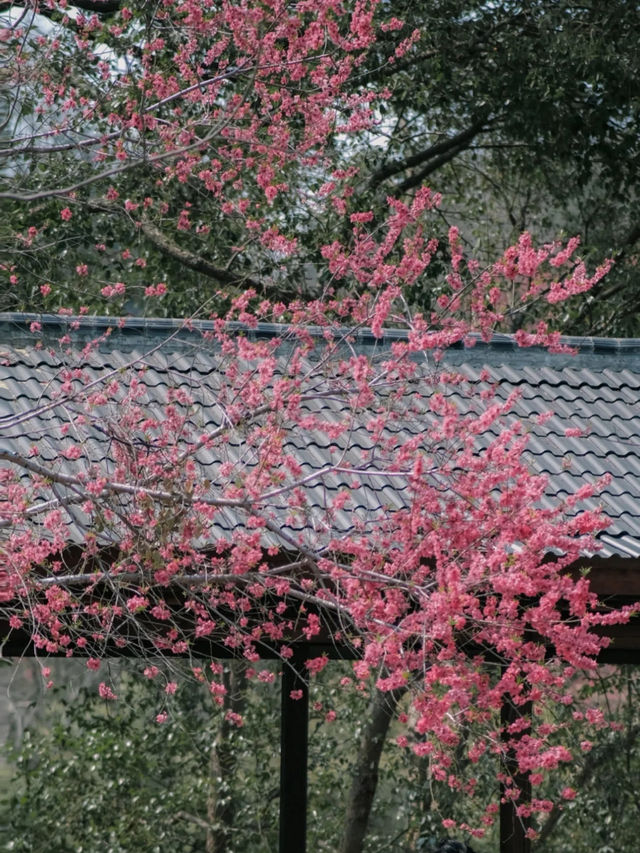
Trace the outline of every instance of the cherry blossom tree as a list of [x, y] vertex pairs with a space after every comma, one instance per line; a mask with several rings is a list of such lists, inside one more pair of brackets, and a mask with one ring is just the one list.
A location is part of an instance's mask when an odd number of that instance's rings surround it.
[[[87, 338], [88, 325], [61, 301], [65, 291], [28, 268], [29, 282], [67, 324], [54, 344], [33, 317], [33, 346], [42, 350], [47, 397], [2, 422], [0, 605], [12, 631], [27, 631], [38, 654], [87, 655], [90, 669], [114, 651], [142, 657], [146, 678], [165, 673], [157, 724], [165, 719], [164, 705], [180, 686], [171, 673], [174, 656], [188, 657], [193, 675], [222, 707], [226, 690], [219, 663], [201, 661], [202, 644], [224, 648], [247, 660], [256, 679], [273, 678], [258, 662], [266, 646], [288, 664], [299, 641], [342, 643], [359, 656], [344, 690], [374, 681], [392, 697], [407, 690], [411, 698], [397, 743], [429, 761], [432, 778], [473, 797], [474, 775], [458, 772], [454, 758], [462, 749], [468, 771], [484, 752], [496, 753], [504, 798], [515, 802], [522, 819], [548, 812], [551, 801], [522, 796], [522, 779], [535, 783], [573, 757], [549, 711], [558, 703], [571, 703], [570, 680], [578, 670], [591, 670], [606, 640], [597, 630], [631, 614], [603, 611], [585, 578], [566, 571], [582, 553], [598, 549], [593, 537], [606, 523], [597, 511], [579, 511], [579, 501], [598, 491], [595, 483], [549, 508], [540, 503], [549, 484], [526, 465], [526, 426], [509, 415], [514, 400], [500, 401], [485, 376], [472, 383], [446, 365], [446, 348], [490, 336], [504, 321], [506, 304], [551, 306], [586, 292], [607, 273], [608, 262], [590, 274], [577, 256], [578, 240], [535, 248], [527, 233], [489, 268], [463, 256], [458, 231], [452, 227], [446, 251], [451, 263], [436, 307], [427, 315], [412, 311], [402, 293], [426, 271], [437, 247], [428, 228], [440, 197], [423, 186], [407, 202], [390, 198], [385, 220], [357, 207], [352, 171], [334, 167], [333, 152], [374, 121], [375, 92], [344, 93], [380, 26], [392, 32], [399, 22], [377, 17], [374, 2], [196, 2], [113, 8], [88, 16], [55, 3], [12, 9], [3, 33], [15, 95], [8, 118], [3, 201], [20, 207], [24, 221], [5, 269], [11, 286], [20, 287], [19, 252], [47, 252], [47, 230], [28, 225], [28, 210], [43, 203], [68, 228], [97, 208], [117, 217], [162, 246], [174, 264], [211, 269], [225, 292], [203, 294], [203, 309], [160, 343], [112, 369], [103, 362], [114, 326]], [[343, 235], [316, 246], [317, 298], [270, 299], [269, 288], [301, 261], [295, 224], [276, 203], [287, 192], [315, 218], [329, 209], [343, 216]], [[96, 259], [107, 245], [98, 245], [74, 273], [114, 314], [121, 310], [130, 285], [100, 272]], [[560, 337], [541, 322], [532, 332], [518, 332], [517, 343], [561, 348]], [[200, 368], [188, 382], [173, 359], [178, 336]], [[189, 195], [194, 185], [217, 216], [211, 224], [197, 217]], [[168, 277], [145, 284], [145, 299], [163, 299], [172, 286]], [[138, 195], [137, 175], [152, 176], [157, 195]], [[57, 158], [72, 149], [72, 172], [55, 177]], [[309, 679], [327, 666], [326, 654], [305, 660]], [[105, 701], [117, 701], [117, 688], [106, 677], [98, 689]], [[138, 270], [146, 267], [131, 245], [118, 249]], [[128, 198], [111, 184], [115, 175], [131, 178]], [[203, 258], [205, 245], [228, 258], [221, 266]], [[596, 711], [577, 716], [575, 724], [600, 725]], [[35, 434], [28, 453], [16, 446], [19, 436]], [[490, 826], [499, 805], [491, 802], [482, 821]], [[409, 36], [388, 61], [412, 50]], [[45, 418], [50, 457], [39, 438]], [[240, 725], [242, 717], [228, 707], [227, 722]], [[323, 448], [321, 460], [307, 453], [310, 443]], [[268, 269], [259, 281], [247, 270]], [[480, 836], [484, 826], [460, 826]], [[162, 375], [162, 392], [149, 380]]]
[[[98, 4], [91, 10], [54, 3], [11, 7], [4, 12], [5, 79], [12, 96], [4, 102], [2, 159], [4, 187], [0, 197], [13, 213], [1, 236], [8, 259], [5, 310], [25, 303], [48, 311], [58, 304], [95, 305], [105, 287], [113, 299], [111, 313], [117, 313], [126, 299], [138, 306], [157, 293], [176, 310], [202, 303], [203, 281], [210, 304], [216, 301], [216, 289], [239, 293], [245, 285], [290, 296], [316, 276], [297, 250], [312, 222], [322, 218], [332, 202], [341, 205], [339, 189], [347, 177], [328, 148], [371, 122], [370, 105], [376, 94], [365, 89], [345, 95], [345, 83], [354, 77], [375, 35], [373, 19], [376, 3], [364, 0], [344, 10], [340, 3], [168, 3], [153, 11], [143, 4]], [[180, 288], [166, 287], [166, 279], [191, 274], [188, 296], [178, 299]]]

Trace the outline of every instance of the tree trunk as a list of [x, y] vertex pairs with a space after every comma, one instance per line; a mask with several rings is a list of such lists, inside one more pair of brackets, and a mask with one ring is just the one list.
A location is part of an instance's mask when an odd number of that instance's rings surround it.
[[[233, 826], [235, 807], [232, 788], [237, 759], [236, 750], [231, 742], [232, 724], [223, 716], [217, 736], [212, 746], [210, 756], [210, 793], [207, 806], [208, 827], [205, 848], [206, 853], [227, 853], [230, 832]], [[246, 704], [246, 662], [233, 660], [223, 673], [223, 682], [227, 690], [224, 700], [224, 710], [242, 714]]]
[[379, 763], [390, 723], [394, 716], [399, 702], [407, 689], [405, 688], [392, 692], [384, 692], [376, 689], [373, 694], [368, 716], [362, 737], [352, 783], [347, 802], [344, 831], [339, 853], [361, 853], [368, 828], [369, 817], [377, 788]]
[[[500, 853], [531, 853], [531, 841], [527, 834], [529, 819], [517, 816], [517, 803], [513, 800], [504, 797], [505, 784], [501, 787], [500, 822]], [[512, 749], [508, 749], [504, 759], [504, 771], [515, 787], [521, 791], [520, 802], [530, 802], [532, 794], [531, 784], [527, 775], [520, 772]], [[511, 700], [504, 697], [501, 709], [501, 722], [504, 732], [512, 724], [518, 722], [522, 718], [531, 718], [531, 703], [527, 703], [522, 707], [516, 707]], [[521, 731], [518, 737], [523, 736]]]

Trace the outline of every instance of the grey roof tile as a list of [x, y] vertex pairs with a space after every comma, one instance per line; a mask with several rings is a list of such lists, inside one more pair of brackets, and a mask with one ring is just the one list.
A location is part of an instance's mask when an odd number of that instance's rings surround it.
[[[478, 412], [478, 391], [493, 386], [496, 401], [504, 401], [514, 391], [519, 392], [510, 419], [520, 419], [529, 434], [527, 457], [532, 470], [549, 476], [546, 505], [609, 472], [613, 479], [600, 495], [588, 500], [587, 506], [601, 505], [613, 523], [600, 537], [604, 556], [640, 557], [640, 341], [571, 339], [578, 351], [575, 356], [553, 355], [537, 348], [517, 349], [510, 338], [498, 335], [492, 342], [468, 349], [457, 347], [445, 353], [443, 367], [460, 373], [464, 380], [458, 387], [444, 386], [445, 394], [464, 415]], [[160, 420], [172, 387], [190, 394], [194, 405], [180, 408], [187, 416], [187, 442], [222, 423], [224, 406], [217, 369], [218, 357], [212, 345], [203, 343], [201, 333], [209, 328], [205, 322], [191, 335], [169, 321], [128, 319], [123, 331], [115, 330], [101, 347], [83, 359], [83, 374], [73, 381], [78, 390], [112, 371], [120, 385], [127, 382], [129, 364], [145, 390], [141, 399], [149, 416]], [[325, 508], [341, 488], [351, 490], [351, 501], [336, 514], [334, 533], [345, 534], [358, 519], [366, 527], [389, 510], [403, 508], [407, 484], [403, 477], [386, 477], [377, 467], [381, 453], [366, 428], [363, 417], [351, 414], [345, 394], [338, 392], [303, 402], [303, 410], [320, 417], [325, 425], [351, 418], [350, 431], [333, 439], [321, 428], [285, 437], [286, 449], [309, 474], [341, 456], [345, 463], [365, 469], [360, 488], [352, 490], [350, 474], [335, 471], [311, 481], [306, 488], [310, 511], [296, 520], [287, 519], [283, 499], [273, 501], [274, 516], [290, 534], [326, 542]], [[42, 460], [59, 461], [60, 449], [75, 442], [73, 428], [65, 438], [60, 434], [63, 424], [74, 426], [76, 415], [73, 404], [56, 403], [61, 373], [78, 355], [34, 348], [28, 317], [0, 315], [0, 446], [25, 454], [37, 443]], [[429, 402], [439, 385], [433, 364], [427, 359], [402, 403], [414, 405], [414, 415], [389, 419], [382, 436], [397, 443], [427, 433], [434, 421]], [[260, 449], [248, 447], [244, 436], [231, 434], [227, 443], [214, 451], [200, 448], [196, 457], [214, 488], [223, 460], [251, 470], [259, 463]], [[84, 428], [83, 457], [112, 472], [112, 442], [97, 425]], [[229, 537], [242, 521], [230, 508], [217, 512], [210, 535]], [[354, 346], [362, 352], [380, 350], [403, 334], [391, 331], [382, 344], [359, 332]], [[78, 332], [87, 340], [115, 323], [108, 318], [91, 318]], [[58, 318], [37, 318], [43, 320], [43, 336], [59, 337], [65, 321]], [[122, 399], [122, 387], [96, 415], [114, 417], [113, 403]], [[393, 406], [387, 388], [380, 387], [378, 401], [383, 410]], [[478, 447], [486, 446], [499, 430], [493, 426], [487, 435], [478, 436]], [[266, 325], [253, 333], [267, 338], [282, 329]], [[70, 525], [70, 537], [81, 538], [80, 517]], [[537, 424], [538, 415], [549, 410], [554, 414], [544, 425]], [[153, 347], [174, 331], [177, 336], [164, 348]], [[565, 429], [584, 428], [584, 436], [566, 436]], [[68, 471], [79, 470], [80, 462], [61, 462]], [[140, 452], [145, 436], [134, 434]], [[291, 347], [280, 354], [283, 368]], [[18, 422], [15, 417], [35, 411], [34, 415]], [[481, 378], [485, 369], [490, 381]]]

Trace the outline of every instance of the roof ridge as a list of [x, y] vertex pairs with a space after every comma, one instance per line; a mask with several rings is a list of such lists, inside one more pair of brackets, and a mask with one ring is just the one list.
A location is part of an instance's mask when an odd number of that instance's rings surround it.
[[[164, 318], [129, 316], [123, 317], [100, 315], [61, 315], [14, 312], [0, 312], [0, 341], [9, 337], [13, 339], [16, 332], [26, 332], [32, 341], [35, 335], [30, 330], [31, 323], [39, 323], [44, 333], [67, 332], [72, 323], [76, 330], [97, 334], [111, 328], [120, 335], [129, 337], [196, 332], [214, 331], [215, 321], [184, 318]], [[560, 343], [573, 348], [579, 353], [623, 356], [640, 354], [640, 338], [614, 338], [583, 336], [560, 336]], [[546, 351], [547, 348], [539, 346], [523, 347], [517, 343], [514, 334], [494, 333], [489, 341], [483, 340], [479, 334], [472, 333], [468, 337], [473, 343], [460, 342], [451, 346], [448, 350], [487, 350], [507, 352], [525, 349]], [[359, 344], [378, 345], [407, 338], [408, 331], [398, 328], [384, 328], [382, 339], [374, 337], [369, 327], [351, 329], [344, 327], [344, 331], [353, 334]], [[228, 322], [229, 330], [244, 331], [252, 337], [276, 337], [290, 328], [289, 324], [259, 323], [254, 329], [240, 322]], [[309, 334], [321, 337], [326, 329], [319, 326], [308, 326]]]

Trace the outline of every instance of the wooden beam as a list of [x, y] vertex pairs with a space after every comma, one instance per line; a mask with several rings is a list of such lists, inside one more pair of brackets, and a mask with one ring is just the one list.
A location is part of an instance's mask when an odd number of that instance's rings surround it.
[[609, 557], [602, 557], [594, 556], [589, 558], [582, 557], [572, 565], [571, 570], [577, 576], [586, 570], [591, 588], [601, 599], [610, 596], [620, 596], [630, 599], [640, 599], [640, 560], [615, 556]]

